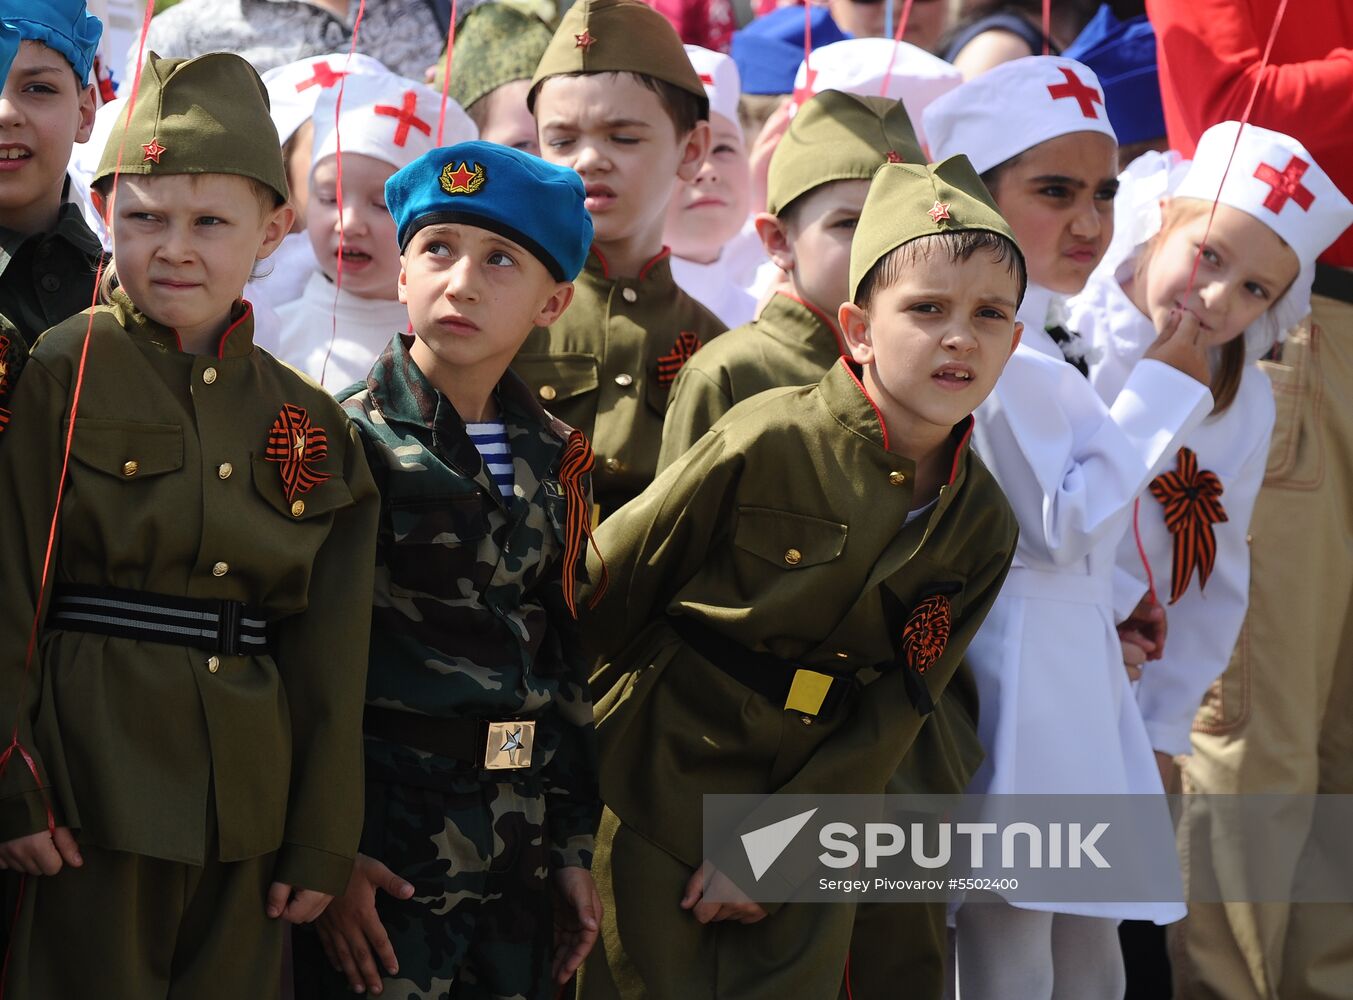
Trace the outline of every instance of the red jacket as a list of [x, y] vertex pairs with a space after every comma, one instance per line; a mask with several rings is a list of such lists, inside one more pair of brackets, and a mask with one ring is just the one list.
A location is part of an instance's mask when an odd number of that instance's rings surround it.
[[[1147, 0], [1147, 11], [1157, 34], [1162, 98], [1171, 146], [1191, 156], [1199, 136], [1211, 124], [1243, 116], [1280, 0]], [[1346, 196], [1353, 200], [1353, 4], [1345, 0], [1291, 0], [1260, 85], [1251, 120], [1254, 124], [1282, 131], [1303, 143]], [[1353, 227], [1320, 258], [1324, 263], [1353, 268]]]

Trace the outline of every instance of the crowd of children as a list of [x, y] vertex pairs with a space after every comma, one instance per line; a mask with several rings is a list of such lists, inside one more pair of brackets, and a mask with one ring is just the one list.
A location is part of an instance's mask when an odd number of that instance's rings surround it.
[[1141, 79], [1156, 55], [1148, 24], [1099, 13], [1071, 54], [1014, 57], [973, 76], [906, 42], [846, 36], [825, 8], [772, 11], [733, 36], [732, 56], [683, 43], [664, 15], [637, 0], [576, 0], [551, 29], [538, 3], [472, 4], [425, 83], [341, 50], [259, 72], [236, 53], [145, 58], [112, 101], [90, 82], [102, 26], [80, 0], [0, 0], [0, 587], [1, 853], [8, 948], [0, 994], [17, 1000], [282, 997], [669, 998], [1120, 998], [1128, 987], [1118, 923], [1188, 919], [1184, 903], [1033, 903], [973, 892], [957, 904], [770, 904], [739, 897], [702, 844], [702, 796], [723, 793], [1076, 793], [1140, 795], [1143, 821], [1164, 827], [1199, 707], [1232, 658], [1249, 602], [1250, 528], [1278, 415], [1262, 368], [1310, 313], [1318, 258], [1353, 225], [1353, 204], [1297, 138], [1236, 120], [1211, 122], [1188, 160], [1169, 150]]

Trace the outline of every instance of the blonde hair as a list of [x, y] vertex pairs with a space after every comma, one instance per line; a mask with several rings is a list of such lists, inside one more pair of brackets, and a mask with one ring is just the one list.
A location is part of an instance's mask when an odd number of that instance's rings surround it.
[[[1209, 386], [1214, 399], [1213, 415], [1219, 415], [1229, 409], [1237, 395], [1246, 365], [1246, 340], [1243, 331], [1219, 347], [1219, 360]], [[1161, 225], [1159, 231], [1145, 244], [1134, 266], [1133, 281], [1140, 288], [1150, 263], [1166, 236], [1174, 229], [1212, 211], [1210, 202], [1192, 198], [1172, 198], [1161, 205]]]

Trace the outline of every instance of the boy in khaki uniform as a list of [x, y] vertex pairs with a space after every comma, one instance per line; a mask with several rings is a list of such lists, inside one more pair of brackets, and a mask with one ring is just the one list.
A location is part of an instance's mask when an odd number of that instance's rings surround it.
[[[0, 865], [29, 875], [16, 916], [4, 995], [12, 1000], [97, 996], [117, 1000], [227, 1000], [278, 996], [284, 921], [311, 921], [346, 883], [362, 824], [361, 719], [379, 498], [357, 437], [337, 403], [321, 388], [252, 346], [253, 312], [240, 296], [250, 270], [275, 249], [292, 224], [284, 169], [261, 80], [234, 54], [166, 61], [150, 55], [130, 123], [114, 129], [94, 183], [113, 232], [118, 286], [107, 304], [55, 327], [38, 341], [12, 400], [13, 414], [0, 454], [0, 484], [10, 508], [0, 525], [0, 713], [16, 727], [0, 782]], [[48, 533], [58, 502], [68, 423], [83, 370], [57, 536], [46, 571]], [[27, 667], [25, 651], [38, 609], [43, 623]]]
[[[702, 855], [701, 795], [715, 793], [882, 793], [899, 768], [1000, 588], [1016, 544], [1014, 518], [996, 483], [968, 447], [972, 410], [987, 396], [1019, 338], [1015, 312], [1024, 287], [1023, 261], [1005, 223], [967, 161], [960, 157], [935, 167], [888, 163], [874, 178], [851, 252], [852, 297], [836, 314], [850, 358], [841, 358], [815, 386], [771, 390], [743, 403], [597, 532], [612, 580], [591, 625], [605, 643], [604, 664], [594, 677], [604, 812], [593, 869], [605, 908], [601, 946], [583, 967], [583, 998], [835, 998], [842, 986], [855, 906], [720, 904], [702, 898], [709, 880], [722, 878]], [[790, 694], [803, 671], [826, 678], [832, 691], [818, 706]], [[902, 308], [913, 299], [936, 309]]]
[[755, 321], [737, 328], [689, 360], [673, 384], [664, 427], [658, 468], [663, 469], [680, 457], [736, 403], [771, 388], [817, 383], [845, 350], [836, 323], [836, 310], [848, 297], [850, 249], [870, 180], [884, 162], [925, 162], [920, 146], [903, 104], [883, 97], [864, 98], [828, 89], [804, 103], [772, 158], [769, 170], [767, 212], [756, 217], [757, 230], [768, 255], [789, 279], [791, 289], [774, 294]]
[[725, 329], [715, 316], [675, 285], [662, 236], [675, 178], [692, 179], [701, 167], [710, 143], [707, 95], [674, 29], [658, 12], [636, 0], [581, 0], [566, 13], [536, 72], [528, 100], [538, 123], [543, 158], [575, 169], [583, 179], [596, 234], [591, 254], [577, 282], [574, 303], [559, 323], [533, 331], [512, 365], [554, 415], [588, 435], [598, 455], [594, 486], [601, 515], [607, 515], [642, 491], [654, 478], [670, 387], [689, 356]]

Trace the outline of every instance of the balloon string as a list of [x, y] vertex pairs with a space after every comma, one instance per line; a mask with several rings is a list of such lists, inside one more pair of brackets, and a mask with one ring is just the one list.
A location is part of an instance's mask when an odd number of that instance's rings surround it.
[[1140, 497], [1134, 502], [1133, 513], [1133, 528], [1134, 538], [1138, 554], [1145, 571], [1147, 579], [1147, 597], [1151, 604], [1159, 604], [1154, 583], [1154, 575], [1143, 543], [1139, 525]]
[[804, 54], [805, 85], [801, 93], [797, 89], [794, 98], [796, 106], [800, 106], [814, 95], [815, 87], [815, 74], [811, 66], [812, 37], [811, 16], [811, 5], [804, 3], [804, 32], [803, 36]]
[[888, 64], [880, 89], [879, 96], [886, 97], [888, 94], [896, 58], [900, 48], [900, 44], [904, 38], [914, 0], [906, 0], [896, 28]]
[[1051, 37], [1051, 0], [1043, 0], [1042, 7], [1042, 28], [1043, 40], [1042, 55], [1046, 56], [1050, 55]]
[[447, 35], [440, 110], [437, 133], [437, 146], [442, 147], [449, 95], [449, 85], [451, 78], [453, 59], [453, 50], [457, 27], [457, 0], [452, 0], [450, 22]]
[[331, 315], [331, 336], [322, 366], [319, 380], [322, 385], [327, 374], [327, 368], [337, 336], [337, 318], [338, 302], [342, 287], [344, 239], [343, 176], [343, 165], [341, 135], [341, 110], [348, 70], [357, 45], [360, 26], [365, 12], [366, 0], [360, 0], [354, 23], [350, 47], [344, 65], [344, 71], [339, 80], [334, 113], [336, 170], [335, 193], [338, 216], [338, 234], [334, 300]]

